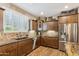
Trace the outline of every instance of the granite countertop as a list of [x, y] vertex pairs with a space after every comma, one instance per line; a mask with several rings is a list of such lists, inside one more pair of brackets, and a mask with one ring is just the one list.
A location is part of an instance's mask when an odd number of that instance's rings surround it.
[[69, 56], [79, 56], [79, 44], [74, 44], [73, 42], [69, 42], [65, 44], [66, 48], [66, 52], [68, 55]]
[[[1, 46], [12, 43], [17, 42], [24, 40], [30, 39], [31, 38], [25, 37], [20, 37], [22, 38], [17, 38], [19, 39], [15, 38], [8, 40], [0, 40], [0, 46]], [[25, 39], [25, 38], [26, 38], [27, 39]]]

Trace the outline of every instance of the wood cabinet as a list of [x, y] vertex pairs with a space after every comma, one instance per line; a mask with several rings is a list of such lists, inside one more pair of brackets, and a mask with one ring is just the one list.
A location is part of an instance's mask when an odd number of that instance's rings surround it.
[[21, 56], [26, 55], [32, 51], [33, 41], [32, 39], [28, 39], [20, 41], [13, 43], [12, 43], [2, 46], [0, 46], [0, 56]]
[[23, 55], [27, 55], [28, 53], [32, 51], [33, 41], [30, 39], [26, 40], [24, 40], [20, 42], [18, 42], [18, 54], [19, 56]]
[[16, 56], [17, 54], [17, 43], [13, 43], [11, 44], [5, 45], [0, 47], [0, 51], [1, 55], [6, 56]]
[[77, 23], [78, 21], [78, 15], [76, 14], [74, 15], [63, 16], [59, 17], [59, 23], [65, 24], [66, 23]]
[[0, 32], [3, 31], [3, 13], [4, 9], [0, 8]]
[[38, 24], [36, 20], [32, 20], [32, 30], [37, 30], [38, 26]]
[[9, 52], [7, 52], [6, 46], [1, 46], [0, 49], [0, 56], [8, 56], [9, 54]]
[[78, 16], [77, 15], [78, 14], [74, 15], [67, 16], [67, 23], [77, 23], [78, 22], [78, 18], [77, 20]]
[[50, 47], [54, 48], [58, 48], [59, 44], [59, 42], [58, 37], [42, 37], [41, 40], [41, 45]]
[[56, 19], [55, 21], [47, 22], [48, 31], [49, 30], [59, 31], [58, 30], [58, 21]]
[[67, 23], [67, 17], [66, 16], [64, 17], [59, 17], [59, 23], [63, 24]]
[[6, 45], [6, 50], [9, 54], [11, 56], [16, 56], [17, 54], [17, 43], [12, 43], [14, 44], [10, 44]]

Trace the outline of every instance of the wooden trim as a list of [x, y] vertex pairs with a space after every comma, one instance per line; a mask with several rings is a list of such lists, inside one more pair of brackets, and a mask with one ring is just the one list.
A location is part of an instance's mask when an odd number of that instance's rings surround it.
[[79, 7], [75, 8], [74, 8], [67, 11], [61, 11], [60, 17], [61, 16], [65, 16], [69, 15], [78, 14], [78, 9]]
[[57, 22], [59, 20], [53, 20], [51, 21], [45, 21], [47, 22], [51, 22], [56, 21]]
[[58, 16], [58, 18], [61, 17], [65, 16], [69, 16], [79, 14], [79, 13], [75, 13], [77, 14], [72, 14], [66, 15]]

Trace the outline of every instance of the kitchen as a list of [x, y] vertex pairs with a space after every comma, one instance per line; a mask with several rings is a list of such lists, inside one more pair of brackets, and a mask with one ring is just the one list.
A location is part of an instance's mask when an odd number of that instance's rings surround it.
[[[78, 21], [79, 15], [79, 7], [78, 9], [79, 4], [69, 3], [70, 4], [62, 3], [57, 3], [53, 4], [49, 3], [38, 3], [34, 4], [28, 3], [1, 3], [0, 6], [0, 56], [78, 56], [79, 54], [79, 45], [78, 47], [79, 41], [79, 35], [78, 37], [79, 29], [78, 31], [79, 27], [79, 19]], [[57, 10], [60, 5], [61, 9], [60, 10], [60, 7], [58, 12]], [[48, 13], [47, 14], [43, 12], [44, 11]], [[68, 6], [71, 6], [69, 9]], [[41, 11], [42, 9], [43, 11]], [[54, 8], [56, 9], [53, 9]]]

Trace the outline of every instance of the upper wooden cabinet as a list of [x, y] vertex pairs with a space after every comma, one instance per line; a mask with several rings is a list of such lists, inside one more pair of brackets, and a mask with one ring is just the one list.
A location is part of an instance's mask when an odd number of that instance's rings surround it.
[[77, 23], [78, 21], [78, 15], [76, 13], [75, 15], [63, 16], [59, 17], [59, 23], [64, 23], [62, 24], [67, 23]]
[[61, 24], [67, 23], [67, 17], [65, 16], [63, 17], [59, 17], [59, 23], [63, 23]]
[[78, 24], [79, 22], [79, 13], [78, 15]]
[[3, 12], [4, 10], [0, 8], [0, 32], [3, 31]]
[[38, 26], [38, 24], [36, 20], [32, 20], [32, 30], [37, 30]]
[[47, 22], [48, 31], [49, 30], [59, 31], [58, 30], [58, 21], [50, 21], [52, 22]]
[[79, 15], [69, 15], [71, 16], [67, 16], [67, 23], [77, 23], [78, 21], [77, 17], [78, 18], [77, 16]]

